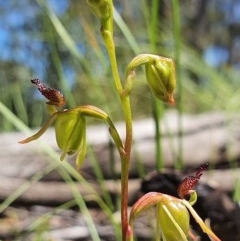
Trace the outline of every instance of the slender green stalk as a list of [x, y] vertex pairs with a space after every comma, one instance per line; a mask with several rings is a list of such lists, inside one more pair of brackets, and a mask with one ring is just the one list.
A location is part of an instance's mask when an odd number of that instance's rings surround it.
[[[81, 64], [81, 67], [88, 77], [89, 82], [91, 83], [99, 100], [101, 100], [105, 98], [101, 89], [99, 85], [96, 81], [91, 68], [84, 55], [78, 49], [77, 44], [68, 32], [54, 12], [48, 5], [46, 0], [36, 0], [36, 1], [46, 14], [46, 15], [62, 42], [68, 50], [71, 55], [77, 60], [77, 62]], [[66, 95], [68, 99], [68, 104], [70, 104], [70, 106], [74, 106], [74, 101], [69, 90], [69, 89], [64, 82], [63, 75], [60, 62], [56, 59], [60, 57], [56, 55], [56, 49], [52, 48], [53, 54], [53, 62], [56, 64], [59, 76], [60, 76], [61, 84], [64, 88]], [[53, 38], [50, 33], [48, 33], [48, 37]], [[47, 24], [45, 18], [43, 23]]]
[[129, 168], [130, 158], [132, 143], [132, 119], [130, 101], [129, 96], [123, 94], [123, 89], [118, 70], [116, 56], [115, 51], [115, 47], [112, 35], [110, 31], [104, 31], [103, 29], [102, 34], [108, 53], [110, 60], [112, 72], [116, 87], [120, 97], [124, 114], [126, 129], [125, 143], [124, 148], [124, 152], [120, 153], [121, 157], [122, 172], [121, 179], [121, 210], [122, 232], [122, 240], [125, 241], [127, 240], [128, 219], [128, 209], [127, 211], [128, 203], [128, 182]]
[[158, 32], [159, 24], [159, 5], [160, 1], [158, 0], [153, 0], [151, 6], [151, 15], [150, 28], [149, 27], [150, 31], [149, 37], [150, 36], [151, 48], [154, 53], [157, 49], [157, 43], [159, 36], [159, 30]]
[[90, 236], [91, 236], [92, 240], [99, 241], [100, 241], [100, 236], [99, 238], [98, 232], [95, 225], [93, 221], [89, 210], [87, 207], [83, 197], [79, 192], [79, 190], [74, 182], [70, 176], [65, 174], [65, 170], [61, 169], [60, 168], [60, 172], [69, 186], [75, 199], [76, 200], [80, 210], [88, 227]]
[[49, 220], [50, 220], [53, 214], [60, 214], [65, 210], [71, 209], [75, 207], [73, 206], [76, 206], [76, 200], [71, 200], [67, 202], [57, 207], [55, 207], [57, 208], [46, 213], [32, 221], [28, 227], [26, 227], [26, 230], [29, 232], [33, 232], [35, 230], [44, 223]]
[[88, 151], [96, 177], [97, 181], [98, 182], [101, 189], [101, 191], [103, 198], [108, 206], [108, 210], [109, 208], [112, 212], [114, 209], [114, 205], [111, 198], [110, 194], [107, 190], [105, 181], [104, 180], [104, 176], [102, 172], [101, 168], [93, 151], [92, 147], [89, 146], [88, 149]]
[[183, 136], [182, 129], [182, 116], [183, 112], [182, 107], [182, 86], [181, 79], [180, 62], [181, 36], [181, 32], [180, 34], [181, 29], [180, 20], [180, 11], [179, 0], [172, 0], [173, 24], [174, 45], [175, 60], [176, 66], [176, 76], [178, 76], [177, 89], [178, 87], [178, 99], [177, 103], [178, 115], [178, 125], [179, 131], [178, 136], [179, 134], [178, 149], [178, 157], [175, 166], [178, 169], [182, 168], [183, 164], [182, 160], [183, 152], [182, 140]]
[[14, 116], [13, 112], [9, 109], [0, 101], [0, 114], [2, 114], [9, 123], [10, 123], [18, 129], [25, 132], [26, 134], [30, 134], [31, 132], [29, 128], [15, 115]]
[[125, 37], [128, 43], [132, 50], [135, 54], [139, 54], [140, 52], [140, 48], [135, 38], [135, 37], [131, 31], [128, 26], [124, 21], [121, 16], [114, 7], [113, 16], [113, 17], [117, 26], [118, 26], [122, 33]]
[[160, 125], [160, 121], [162, 114], [163, 116], [164, 109], [163, 104], [155, 98], [154, 98], [152, 102], [153, 102], [153, 116], [155, 127], [155, 144], [156, 152], [155, 150], [156, 165], [156, 169], [157, 171], [161, 171], [164, 166], [163, 156], [162, 149], [162, 135]]
[[111, 219], [111, 224], [112, 222], [113, 226], [116, 236], [116, 241], [119, 240], [121, 240], [120, 225], [118, 221], [116, 221], [114, 214], [110, 208], [109, 207], [107, 203], [103, 202], [103, 200], [96, 195], [92, 196], [89, 196], [90, 200], [94, 200], [104, 212], [107, 216], [110, 221]]
[[119, 74], [118, 69], [116, 58], [115, 47], [114, 41], [111, 32], [108, 30], [104, 30], [103, 28], [102, 32], [102, 36], [108, 53], [111, 65], [112, 72], [114, 80], [116, 87], [117, 90], [120, 96], [123, 90], [122, 84], [121, 81]]
[[[59, 163], [59, 157], [57, 153], [44, 143], [39, 142], [43, 148], [44, 152], [48, 154], [50, 158], [51, 163], [41, 172], [33, 176], [30, 183], [23, 183], [19, 188], [19, 189], [12, 193], [0, 206], [0, 213], [4, 210], [15, 200], [29, 188], [30, 188], [30, 184], [32, 185], [42, 178], [45, 175], [54, 169], [59, 168], [57, 169], [63, 178], [69, 185], [72, 191], [75, 198], [76, 202], [79, 206], [81, 212], [84, 212], [84, 217], [87, 224], [89, 228], [92, 240], [100, 241], [97, 231], [94, 225], [93, 221], [84, 201], [82, 196], [80, 194], [75, 182], [71, 179], [73, 177], [80, 182], [86, 184], [91, 191], [95, 194], [95, 190], [89, 185], [89, 183], [84, 180], [74, 168], [68, 162]], [[11, 123], [18, 129], [27, 133], [31, 133], [30, 129], [17, 117], [8, 109], [0, 101], [0, 113]]]
[[24, 181], [21, 183], [19, 183], [19, 187], [6, 198], [0, 205], [0, 213], [1, 213], [8, 207], [18, 198], [23, 194], [31, 187], [36, 183], [45, 175], [49, 173], [56, 168], [56, 163], [51, 163], [47, 166], [46, 166], [44, 170], [34, 175], [30, 180], [31, 181]]
[[[163, 114], [164, 110], [163, 103], [159, 101], [155, 98], [152, 98], [153, 117], [155, 126], [155, 149], [156, 169], [157, 171], [161, 171], [164, 166], [162, 152], [162, 141], [161, 139], [162, 135], [160, 127], [160, 121], [161, 117]], [[159, 4], [159, 0], [153, 0], [152, 2], [149, 16], [151, 16], [151, 17], [148, 29], [149, 29], [149, 34], [151, 49], [154, 53], [157, 52], [157, 45], [159, 37], [159, 9], [160, 5]]]

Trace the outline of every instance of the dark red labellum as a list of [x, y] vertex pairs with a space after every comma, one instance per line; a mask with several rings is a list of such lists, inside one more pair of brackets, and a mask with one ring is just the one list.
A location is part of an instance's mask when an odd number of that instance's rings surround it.
[[36, 78], [31, 80], [31, 82], [37, 86], [39, 91], [43, 94], [42, 95], [46, 97], [49, 101], [48, 100], [47, 104], [52, 105], [54, 105], [60, 107], [64, 105], [65, 105], [66, 102], [64, 97], [62, 93], [59, 91], [55, 89], [51, 88], [49, 88], [40, 81], [39, 79]]
[[202, 175], [203, 171], [207, 170], [208, 168], [209, 163], [204, 163], [206, 164], [202, 164], [197, 170], [194, 176], [189, 176], [184, 179], [181, 183], [178, 188], [178, 193], [179, 197], [183, 198], [189, 194], [190, 190], [193, 190], [194, 186], [195, 187], [199, 180]]

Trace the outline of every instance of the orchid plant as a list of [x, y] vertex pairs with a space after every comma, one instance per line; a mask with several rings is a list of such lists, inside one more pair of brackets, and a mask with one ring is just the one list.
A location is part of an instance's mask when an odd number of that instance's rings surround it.
[[[148, 85], [154, 96], [162, 101], [171, 105], [174, 104], [174, 100], [173, 93], [176, 86], [175, 68], [173, 59], [151, 54], [141, 54], [133, 58], [127, 66], [126, 71], [125, 79], [121, 80], [119, 75], [113, 35], [113, 5], [112, 0], [87, 0], [87, 4], [100, 21], [101, 31], [102, 38], [108, 53], [110, 61], [113, 78], [121, 103], [124, 115], [125, 125], [125, 138], [122, 140], [110, 116], [104, 111], [96, 106], [90, 105], [79, 106], [71, 109], [63, 109], [66, 101], [62, 93], [55, 89], [46, 87], [38, 78], [30, 81], [37, 86], [39, 90], [48, 100], [47, 104], [50, 115], [49, 119], [37, 133], [26, 139], [19, 142], [23, 144], [38, 139], [47, 129], [54, 122], [56, 139], [58, 145], [62, 152], [60, 159], [63, 160], [68, 155], [76, 154], [76, 167], [80, 168], [84, 160], [87, 151], [86, 128], [86, 117], [95, 118], [105, 122], [109, 128], [109, 132], [117, 149], [121, 159], [121, 213], [122, 235], [122, 241], [132, 241], [134, 237], [133, 233], [135, 220], [140, 213], [153, 206], [156, 205], [157, 209], [157, 226], [159, 233], [155, 240], [174, 241], [185, 241], [189, 238], [195, 239], [190, 231], [189, 224], [189, 211], [200, 225], [203, 231], [207, 233], [211, 240], [221, 241], [200, 218], [194, 210], [191, 205], [196, 202], [197, 196], [196, 192], [192, 189], [196, 184], [202, 174], [202, 171], [206, 169], [206, 165], [201, 166], [195, 176], [190, 176], [183, 181], [178, 190], [180, 198], [173, 197], [162, 193], [150, 192], [139, 199], [133, 206], [129, 217], [128, 212], [128, 182], [129, 166], [131, 158], [132, 136], [132, 119], [130, 99], [130, 95], [135, 79], [135, 70], [140, 66], [144, 66]], [[189, 201], [185, 200], [186, 195], [190, 195]]]

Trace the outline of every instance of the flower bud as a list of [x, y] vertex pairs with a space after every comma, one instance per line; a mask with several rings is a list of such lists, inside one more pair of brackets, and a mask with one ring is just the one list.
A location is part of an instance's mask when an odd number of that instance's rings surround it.
[[165, 102], [172, 104], [174, 103], [173, 93], [175, 89], [176, 85], [175, 68], [173, 60], [169, 58], [159, 57], [158, 58], [154, 58], [153, 61], [149, 61], [149, 62], [145, 64], [146, 77], [150, 88], [154, 95], [159, 99]]
[[183, 203], [177, 199], [173, 197], [171, 199], [170, 195], [168, 199], [164, 199], [158, 206], [158, 216], [162, 233], [163, 237], [164, 237], [163, 240], [168, 241], [183, 241], [187, 240], [188, 233], [190, 229], [189, 222], [189, 213], [187, 209]]
[[[174, 104], [173, 93], [176, 87], [175, 67], [172, 59], [156, 55], [148, 54], [140, 54], [131, 60], [127, 68], [126, 75], [128, 80], [128, 77], [134, 69], [144, 64], [146, 75], [147, 81], [150, 88], [154, 95], [159, 99], [170, 104]], [[128, 87], [126, 90], [128, 94], [130, 88]]]
[[110, 0], [87, 0], [87, 3], [94, 14], [102, 20], [105, 20], [109, 18], [112, 14], [112, 1]]
[[71, 155], [77, 152], [85, 151], [85, 146], [83, 149], [83, 143], [85, 143], [86, 133], [86, 126], [85, 117], [80, 114], [79, 111], [73, 110], [66, 110], [68, 111], [59, 112], [58, 116], [55, 122], [55, 130], [56, 140], [59, 147], [62, 151], [61, 160], [63, 160], [67, 154]]

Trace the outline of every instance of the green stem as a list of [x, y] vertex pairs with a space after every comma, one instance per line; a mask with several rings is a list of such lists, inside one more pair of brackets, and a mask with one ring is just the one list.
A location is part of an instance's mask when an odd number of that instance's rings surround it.
[[121, 211], [122, 233], [122, 240], [125, 241], [127, 240], [128, 220], [128, 180], [129, 170], [130, 158], [132, 142], [132, 119], [130, 101], [129, 95], [123, 95], [123, 89], [118, 70], [116, 56], [115, 51], [115, 47], [112, 35], [110, 31], [104, 30], [102, 27], [102, 34], [105, 44], [110, 60], [114, 81], [121, 100], [122, 106], [124, 112], [124, 116], [126, 128], [126, 134], [125, 139], [124, 152], [120, 153], [121, 159], [122, 174], [121, 177]]
[[126, 239], [127, 232], [128, 226], [128, 184], [129, 168], [131, 151], [132, 141], [132, 123], [131, 108], [130, 103], [129, 96], [124, 96], [122, 99], [122, 105], [124, 112], [126, 128], [125, 150], [125, 155], [121, 157], [121, 168], [122, 173], [121, 178], [121, 211], [122, 225], [122, 229], [123, 241], [127, 240]]
[[[157, 171], [161, 172], [164, 166], [162, 152], [163, 154], [162, 147], [162, 135], [160, 125], [161, 116], [163, 115], [164, 109], [162, 102], [159, 102], [156, 98], [152, 98], [153, 106], [152, 104], [153, 111], [153, 115], [155, 127], [155, 144], [156, 152], [155, 150], [156, 167]], [[150, 8], [149, 15], [150, 19], [148, 28], [149, 30], [149, 38], [151, 46], [151, 51], [155, 54], [158, 50], [158, 43], [159, 37], [161, 33], [159, 32], [160, 26], [159, 14], [160, 6], [160, 1], [158, 0], [153, 0]]]
[[164, 166], [162, 150], [162, 135], [160, 126], [160, 122], [164, 109], [163, 104], [160, 102], [155, 98], [153, 100], [153, 115], [155, 127], [155, 140], [156, 150], [155, 154], [156, 162], [156, 167], [157, 171], [161, 172]]
[[178, 76], [178, 87], [177, 85], [178, 91], [178, 99], [177, 103], [178, 113], [178, 126], [179, 130], [178, 134], [179, 138], [178, 145], [178, 158], [176, 164], [175, 162], [175, 166], [178, 170], [179, 169], [183, 167], [183, 146], [182, 142], [183, 136], [182, 125], [182, 116], [183, 112], [182, 103], [182, 86], [181, 79], [180, 62], [181, 52], [180, 54], [181, 46], [181, 30], [180, 15], [180, 11], [179, 0], [172, 0], [173, 16], [173, 33], [175, 42], [174, 43], [175, 60], [176, 72], [176, 76]]
[[150, 20], [150, 25], [148, 29], [150, 30], [149, 36], [150, 38], [151, 48], [154, 53], [157, 51], [157, 42], [159, 39], [159, 27], [160, 23], [159, 16], [159, 11], [160, 1], [158, 0], [153, 0], [151, 5], [150, 14], [151, 19]]
[[102, 29], [102, 36], [108, 53], [111, 65], [112, 71], [113, 76], [116, 87], [117, 90], [120, 96], [123, 90], [123, 89], [119, 74], [117, 64], [115, 52], [115, 46], [111, 32], [107, 30]]

